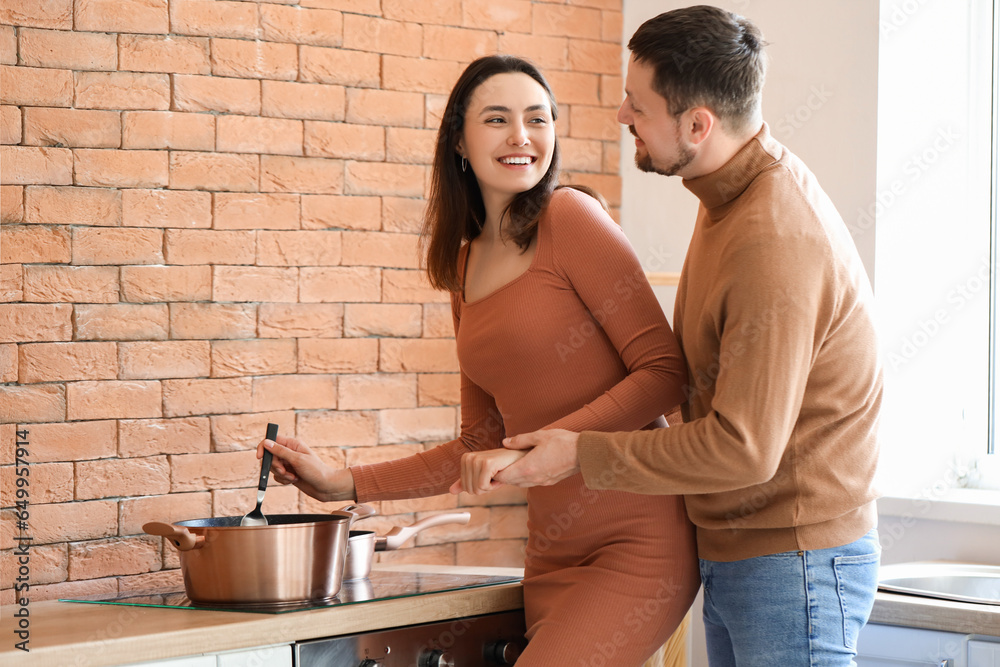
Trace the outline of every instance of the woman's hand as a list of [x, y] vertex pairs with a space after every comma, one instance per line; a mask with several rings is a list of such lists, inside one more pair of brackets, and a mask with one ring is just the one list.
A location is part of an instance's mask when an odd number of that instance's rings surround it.
[[274, 480], [281, 484], [292, 484], [308, 495], [321, 501], [354, 500], [356, 493], [353, 478], [349, 470], [332, 468], [321, 460], [318, 455], [302, 442], [288, 436], [277, 436], [277, 442], [262, 439], [257, 448], [257, 458], [261, 459], [265, 448], [272, 452], [273, 457], [270, 469]]
[[450, 492], [456, 494], [463, 491], [476, 495], [488, 492], [502, 485], [501, 483], [493, 480], [494, 476], [502, 470], [525, 456], [527, 451], [509, 450], [501, 448], [463, 454], [461, 461], [461, 478], [451, 486]]

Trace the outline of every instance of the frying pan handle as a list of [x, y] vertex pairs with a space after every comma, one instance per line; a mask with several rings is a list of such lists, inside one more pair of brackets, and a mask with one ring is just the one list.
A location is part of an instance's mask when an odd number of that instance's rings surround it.
[[454, 512], [452, 513], [442, 513], [426, 517], [408, 526], [392, 528], [385, 537], [376, 538], [375, 550], [396, 550], [409, 539], [421, 531], [431, 527], [448, 524], [468, 524], [472, 515], [468, 512]]
[[150, 522], [143, 525], [143, 531], [148, 534], [160, 536], [167, 538], [180, 551], [185, 551], [195, 549], [202, 547], [205, 539], [203, 535], [196, 535], [185, 528], [161, 522]]

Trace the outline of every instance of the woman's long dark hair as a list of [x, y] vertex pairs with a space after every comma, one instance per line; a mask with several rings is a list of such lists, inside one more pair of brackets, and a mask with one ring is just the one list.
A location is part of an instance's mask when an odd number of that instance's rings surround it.
[[[453, 88], [447, 104], [437, 138], [428, 208], [423, 230], [423, 242], [427, 249], [427, 269], [430, 282], [435, 288], [457, 292], [462, 288], [457, 259], [462, 243], [478, 237], [485, 222], [485, 206], [475, 175], [470, 168], [463, 172], [456, 148], [463, 134], [465, 117], [471, 96], [478, 87], [492, 76], [505, 73], [522, 73], [528, 75], [542, 86], [549, 97], [553, 120], [557, 118], [557, 108], [551, 88], [539, 70], [528, 61], [510, 55], [494, 55], [477, 59], [467, 67]], [[529, 190], [516, 195], [505, 212], [507, 220], [501, 231], [523, 250], [527, 249], [535, 235], [539, 216], [549, 199], [557, 183], [559, 167], [558, 140], [554, 144], [551, 164], [539, 183]]]

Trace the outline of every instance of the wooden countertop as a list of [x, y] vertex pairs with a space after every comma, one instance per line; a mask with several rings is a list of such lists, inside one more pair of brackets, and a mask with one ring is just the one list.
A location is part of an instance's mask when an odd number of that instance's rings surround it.
[[879, 591], [869, 622], [881, 624], [913, 627], [968, 634], [977, 634], [1000, 637], [1000, 605], [988, 605], [965, 603], [884, 592]]
[[[52, 601], [30, 603], [30, 652], [26, 653], [15, 648], [13, 617], [16, 607], [9, 605], [0, 608], [3, 625], [0, 664], [46, 667], [97, 667], [248, 648], [295, 641], [516, 609], [523, 607], [521, 583], [514, 582], [478, 588], [274, 615], [203, 610], [195, 611], [143, 607], [87, 604]], [[387, 570], [506, 576], [522, 576], [522, 569], [399, 565], [375, 567]]]

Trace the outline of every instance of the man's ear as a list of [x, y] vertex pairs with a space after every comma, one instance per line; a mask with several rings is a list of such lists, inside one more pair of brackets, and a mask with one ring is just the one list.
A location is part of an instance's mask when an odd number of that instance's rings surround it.
[[689, 108], [682, 116], [681, 123], [682, 136], [690, 144], [697, 145], [706, 140], [715, 129], [718, 121], [714, 113], [705, 106]]

